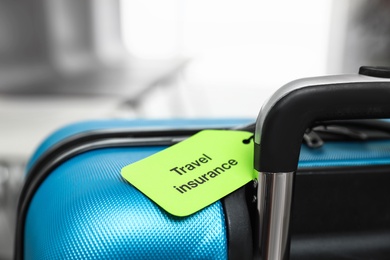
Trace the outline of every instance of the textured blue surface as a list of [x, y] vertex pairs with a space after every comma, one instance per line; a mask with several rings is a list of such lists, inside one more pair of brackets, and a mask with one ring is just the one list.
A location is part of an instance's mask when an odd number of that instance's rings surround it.
[[304, 145], [302, 146], [301, 151], [299, 164], [299, 168], [318, 167], [354, 166], [362, 166], [385, 165], [390, 164], [390, 140], [377, 140], [379, 141], [357, 142], [328, 142], [322, 147], [318, 149], [311, 149]]
[[25, 259], [227, 259], [226, 233], [222, 205], [218, 202], [191, 216], [184, 218], [173, 217], [162, 210], [137, 190], [123, 180], [119, 174], [122, 167], [154, 153], [163, 148], [159, 147], [145, 147], [143, 148], [124, 148], [96, 150], [79, 155], [66, 162], [56, 169], [52, 173], [39, 188], [32, 201], [27, 216], [25, 228]]

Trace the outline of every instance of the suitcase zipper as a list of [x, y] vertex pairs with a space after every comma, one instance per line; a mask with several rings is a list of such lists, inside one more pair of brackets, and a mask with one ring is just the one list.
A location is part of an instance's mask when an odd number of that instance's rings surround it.
[[316, 124], [312, 128], [308, 128], [305, 133], [303, 137], [303, 143], [310, 148], [319, 148], [323, 146], [325, 141], [341, 141], [350, 140], [361, 141], [379, 139], [390, 139], [390, 123], [382, 120], [347, 120], [343, 121], [328, 121], [320, 122]]

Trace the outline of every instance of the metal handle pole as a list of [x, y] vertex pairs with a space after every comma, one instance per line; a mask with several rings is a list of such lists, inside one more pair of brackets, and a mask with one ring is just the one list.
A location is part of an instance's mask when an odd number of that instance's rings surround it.
[[257, 206], [259, 217], [258, 237], [259, 239], [258, 257], [262, 260], [287, 260], [289, 257], [289, 241], [290, 237], [289, 232], [290, 215], [292, 198], [294, 173], [293, 172], [285, 173], [269, 173], [259, 172], [257, 198]]

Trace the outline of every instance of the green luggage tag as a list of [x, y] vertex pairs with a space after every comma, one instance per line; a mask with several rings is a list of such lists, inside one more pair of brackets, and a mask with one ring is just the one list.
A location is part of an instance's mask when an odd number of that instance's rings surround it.
[[121, 172], [123, 177], [140, 191], [165, 210], [175, 216], [188, 216], [211, 204], [246, 184], [255, 178], [253, 163], [253, 148], [252, 133], [241, 131], [217, 130], [204, 130], [185, 140], [149, 157], [124, 167]]

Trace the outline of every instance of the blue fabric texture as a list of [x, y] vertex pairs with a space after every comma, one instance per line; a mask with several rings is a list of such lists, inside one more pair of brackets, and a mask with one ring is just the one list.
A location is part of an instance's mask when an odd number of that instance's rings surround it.
[[165, 212], [136, 189], [121, 178], [120, 171], [124, 166], [148, 156], [164, 148], [162, 147], [145, 147], [143, 148], [117, 148], [96, 150], [82, 154], [71, 159], [63, 164], [51, 173], [36, 193], [30, 205], [25, 225], [25, 259], [227, 259], [227, 247], [226, 232], [223, 209], [219, 201], [195, 214], [184, 218], [175, 217]]

